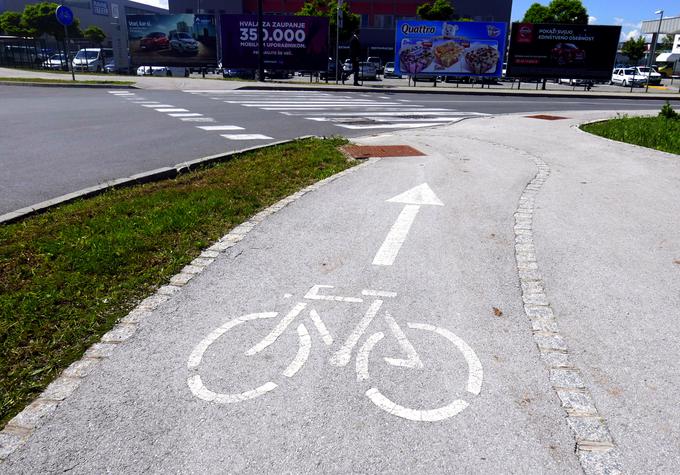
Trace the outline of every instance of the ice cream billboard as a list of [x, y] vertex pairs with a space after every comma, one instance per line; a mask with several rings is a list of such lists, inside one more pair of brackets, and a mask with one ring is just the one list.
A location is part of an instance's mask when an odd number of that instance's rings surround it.
[[610, 80], [613, 69], [621, 30], [621, 26], [513, 23], [512, 28], [508, 61], [507, 76], [522, 78], [557, 78]]
[[129, 40], [131, 60], [134, 65], [168, 66], [207, 66], [216, 65], [217, 61], [216, 46], [216, 19], [215, 15], [181, 14], [155, 14], [153, 15], [127, 15], [126, 20]]
[[395, 65], [395, 72], [407, 75], [421, 74], [426, 75], [501, 77], [507, 28], [505, 23], [488, 22], [417, 21], [399, 21], [396, 28]]

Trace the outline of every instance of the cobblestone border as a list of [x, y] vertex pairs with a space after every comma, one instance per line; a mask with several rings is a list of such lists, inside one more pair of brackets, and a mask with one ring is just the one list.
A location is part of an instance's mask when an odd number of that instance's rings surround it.
[[279, 211], [309, 193], [317, 190], [323, 186], [380, 160], [373, 158], [363, 163], [343, 171], [313, 184], [285, 198], [254, 215], [248, 220], [237, 226], [204, 251], [188, 265], [170, 279], [169, 284], [159, 288], [156, 293], [144, 300], [108, 332], [104, 334], [99, 342], [92, 345], [85, 353], [83, 357], [66, 368], [35, 400], [9, 421], [0, 434], [0, 466], [13, 452], [26, 443], [36, 429], [44, 424], [60, 403], [71, 395], [88, 375], [97, 368], [100, 361], [109, 357], [127, 340], [134, 335], [140, 322], [152, 314], [154, 310], [169, 299], [196, 276], [200, 274], [223, 253], [245, 238], [248, 233], [269, 216]]
[[572, 361], [567, 344], [559, 331], [558, 322], [548, 299], [538, 264], [533, 234], [533, 221], [536, 196], [551, 173], [550, 167], [540, 158], [520, 151], [536, 164], [538, 172], [524, 189], [514, 216], [515, 254], [525, 314], [531, 322], [534, 341], [538, 348], [541, 357], [549, 372], [550, 382], [558, 397], [566, 414], [566, 420], [576, 439], [575, 451], [585, 474], [619, 474], [623, 472], [619, 462], [620, 454], [607, 426], [606, 420], [599, 414], [590, 391], [586, 386], [579, 370]]

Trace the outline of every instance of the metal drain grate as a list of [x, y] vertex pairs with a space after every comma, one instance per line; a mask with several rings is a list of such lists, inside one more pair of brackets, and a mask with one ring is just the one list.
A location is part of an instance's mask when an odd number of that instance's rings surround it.
[[412, 147], [404, 145], [367, 146], [353, 145], [343, 146], [343, 150], [354, 158], [385, 157], [425, 156], [425, 154]]
[[561, 120], [568, 119], [568, 117], [557, 116], [553, 115], [531, 115], [525, 117], [529, 118], [552, 121], [555, 120]]

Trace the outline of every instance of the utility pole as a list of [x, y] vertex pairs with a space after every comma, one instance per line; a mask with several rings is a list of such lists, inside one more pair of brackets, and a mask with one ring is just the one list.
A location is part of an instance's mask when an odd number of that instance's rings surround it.
[[343, 4], [343, 0], [337, 0], [336, 30], [336, 43], [335, 54], [336, 72], [336, 76], [335, 81], [337, 86], [338, 82], [338, 78], [340, 66], [339, 57], [339, 32], [341, 27], [344, 20], [341, 8]]
[[645, 92], [648, 92], [649, 86], [649, 82], [651, 77], [653, 61], [655, 53], [656, 48], [656, 44], [659, 36], [664, 14], [664, 10], [659, 10], [654, 13], [660, 15], [659, 24], [658, 23], [657, 34], [653, 35], [651, 49], [651, 53], [648, 62], [648, 68], [646, 86]]
[[264, 71], [264, 45], [263, 38], [264, 34], [263, 25], [263, 0], [258, 0], [258, 25], [257, 29], [258, 37], [258, 71], [259, 81], [265, 82]]

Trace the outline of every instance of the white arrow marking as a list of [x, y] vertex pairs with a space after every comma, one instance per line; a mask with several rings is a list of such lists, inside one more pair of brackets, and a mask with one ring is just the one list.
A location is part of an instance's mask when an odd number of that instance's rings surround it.
[[386, 201], [397, 203], [404, 203], [405, 206], [390, 230], [385, 240], [373, 259], [373, 265], [381, 265], [385, 266], [392, 265], [400, 249], [403, 244], [418, 213], [421, 205], [432, 205], [443, 206], [443, 204], [426, 183], [424, 183], [392, 198]]

